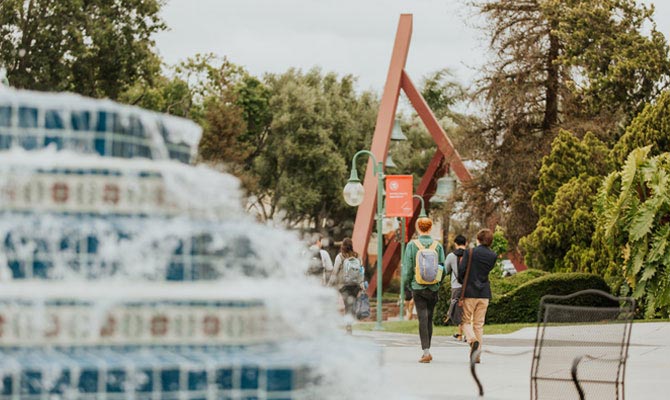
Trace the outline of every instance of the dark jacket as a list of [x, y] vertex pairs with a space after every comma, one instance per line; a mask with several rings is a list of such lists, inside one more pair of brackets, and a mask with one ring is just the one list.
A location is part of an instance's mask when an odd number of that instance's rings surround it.
[[[488, 276], [490, 272], [494, 267], [498, 255], [489, 248], [485, 246], [480, 245], [472, 249], [472, 260], [471, 267], [464, 295], [465, 298], [486, 298], [491, 299], [491, 291]], [[470, 250], [466, 250], [459, 265], [458, 272], [458, 282], [463, 283], [465, 277], [467, 265], [470, 254]]]

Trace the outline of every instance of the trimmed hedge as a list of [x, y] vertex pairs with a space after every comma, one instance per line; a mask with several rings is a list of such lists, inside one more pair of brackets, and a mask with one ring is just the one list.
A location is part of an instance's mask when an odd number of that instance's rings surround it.
[[547, 294], [564, 295], [587, 289], [595, 289], [610, 293], [610, 288], [601, 276], [587, 273], [554, 273], [530, 281], [522, 285], [503, 296], [492, 299], [487, 311], [486, 323], [536, 322], [541, 297]]
[[435, 307], [433, 317], [433, 324], [436, 326], [445, 326], [444, 319], [448, 311], [451, 299], [451, 290], [450, 285], [447, 279], [451, 279], [448, 277], [446, 277], [444, 283], [440, 287], [438, 291], [438, 300]]
[[549, 272], [537, 269], [528, 269], [508, 277], [502, 277], [500, 272], [496, 267], [496, 275], [490, 274], [489, 277], [493, 299], [498, 298], [510, 292], [524, 284], [537, 278], [548, 275]]
[[[548, 272], [536, 269], [529, 269], [508, 277], [502, 277], [500, 266], [496, 266], [489, 275], [492, 293], [494, 298], [498, 298], [524, 284], [525, 283], [537, 278], [549, 274]], [[439, 326], [445, 326], [444, 319], [449, 308], [451, 291], [448, 276], [439, 290], [438, 299], [434, 312], [433, 321], [434, 325]]]

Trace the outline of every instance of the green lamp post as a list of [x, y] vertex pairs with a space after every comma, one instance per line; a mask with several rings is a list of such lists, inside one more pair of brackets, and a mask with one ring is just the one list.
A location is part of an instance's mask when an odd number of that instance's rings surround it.
[[[404, 312], [405, 290], [405, 284], [404, 279], [406, 271], [404, 262], [405, 244], [405, 234], [406, 218], [403, 216], [401, 226], [401, 259], [400, 294], [400, 298], [399, 319], [402, 320], [404, 319]], [[423, 218], [427, 217], [425, 210], [425, 205], [423, 197], [415, 194], [412, 197], [417, 198], [421, 201], [421, 210], [418, 218]]]
[[377, 291], [376, 330], [383, 330], [382, 323], [382, 263], [383, 241], [382, 227], [384, 210], [383, 205], [383, 191], [384, 179], [383, 164], [375, 159], [374, 154], [367, 150], [360, 150], [352, 157], [352, 165], [350, 177], [343, 190], [344, 201], [351, 206], [359, 206], [363, 201], [365, 192], [357, 173], [356, 164], [357, 157], [362, 154], [366, 154], [371, 157], [374, 165], [374, 174], [377, 178], [377, 207], [376, 212], [377, 234]]

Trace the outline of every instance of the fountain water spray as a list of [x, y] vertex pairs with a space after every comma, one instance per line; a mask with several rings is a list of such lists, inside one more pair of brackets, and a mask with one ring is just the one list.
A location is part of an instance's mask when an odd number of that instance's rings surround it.
[[0, 399], [94, 398], [119, 399], [306, 399], [407, 398], [380, 384], [378, 348], [342, 335], [335, 292], [305, 277], [309, 259], [295, 233], [262, 225], [244, 213], [238, 180], [203, 166], [191, 166], [201, 134], [200, 127], [189, 121], [107, 101], [90, 99], [67, 93], [43, 93], [0, 87], [0, 354]]

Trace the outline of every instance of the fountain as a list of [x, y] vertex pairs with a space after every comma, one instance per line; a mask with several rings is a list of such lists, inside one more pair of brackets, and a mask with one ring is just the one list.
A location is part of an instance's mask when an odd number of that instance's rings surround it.
[[303, 276], [308, 264], [301, 243], [294, 234], [258, 223], [243, 212], [237, 179], [203, 166], [192, 165], [202, 130], [190, 121], [108, 101], [91, 99], [71, 94], [24, 91], [0, 87], [0, 399], [334, 399], [371, 398], [367, 386], [380, 393], [369, 368], [379, 364], [379, 351], [342, 335], [335, 294]]

